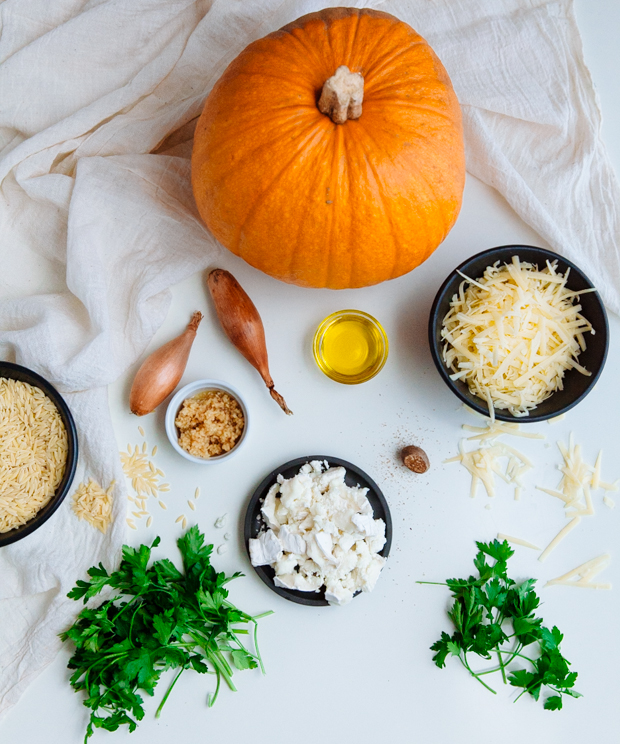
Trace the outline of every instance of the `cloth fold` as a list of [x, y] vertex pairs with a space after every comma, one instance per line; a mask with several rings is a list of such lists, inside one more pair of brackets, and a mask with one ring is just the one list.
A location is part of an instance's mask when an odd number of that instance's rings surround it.
[[[73, 516], [68, 498], [54, 517], [30, 537], [0, 551], [0, 717], [17, 700], [27, 684], [52, 660], [59, 646], [57, 635], [70, 621], [76, 609], [65, 596], [75, 579], [96, 562], [114, 563], [124, 535], [125, 488], [105, 388], [137, 360], [164, 319], [170, 302], [169, 287], [211, 263], [221, 250], [198, 219], [191, 192], [189, 166], [192, 126], [206, 96], [227, 65], [248, 43], [302, 15], [334, 4], [312, 0], [55, 0], [4, 0], [0, 5], [0, 266], [0, 356], [36, 369], [63, 392], [75, 416], [82, 449], [75, 484], [91, 476], [105, 487], [116, 479], [113, 527], [104, 536]], [[349, 5], [385, 10], [408, 22], [431, 43], [447, 68], [463, 109], [468, 171], [500, 191], [516, 211], [552, 247], [580, 265], [591, 276], [611, 311], [620, 311], [620, 191], [600, 138], [600, 116], [569, 0], [455, 0], [442, 4], [419, 0], [356, 1]]]

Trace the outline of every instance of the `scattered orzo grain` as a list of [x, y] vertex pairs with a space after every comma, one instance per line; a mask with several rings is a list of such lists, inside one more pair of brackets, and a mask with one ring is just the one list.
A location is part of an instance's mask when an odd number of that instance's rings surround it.
[[146, 523], [147, 528], [149, 528], [151, 526], [153, 519], [152, 515], [151, 517], [150, 515]]
[[151, 464], [146, 453], [140, 451], [138, 444], [132, 449], [131, 445], [128, 445], [127, 452], [120, 453], [122, 467], [127, 478], [131, 481], [133, 489], [139, 496], [146, 495], [156, 496], [158, 489], [158, 473]]
[[195, 510], [196, 508], [195, 504], [190, 500], [187, 501], [189, 502], [187, 502], [191, 510]]
[[185, 519], [185, 517], [184, 515], [180, 515], [175, 521], [175, 523], [176, 523], [180, 522]]
[[162, 509], [167, 510], [167, 505], [162, 501], [158, 501], [159, 504]]
[[145, 434], [144, 429], [140, 426], [138, 426], [138, 430], [142, 437], [143, 436], [144, 438]]
[[127, 517], [126, 521], [128, 525], [131, 529], [137, 530], [137, 526], [136, 528], [134, 521], [128, 518]]
[[57, 408], [54, 404], [39, 388], [17, 380], [0, 378], [0, 496], [0, 533], [7, 532], [24, 524], [37, 514], [51, 499], [64, 474], [68, 451], [67, 433]]
[[89, 479], [88, 483], [80, 483], [73, 496], [72, 509], [78, 518], [84, 520], [104, 534], [106, 533], [112, 517], [113, 492], [115, 483], [113, 480], [106, 491], [93, 479]]

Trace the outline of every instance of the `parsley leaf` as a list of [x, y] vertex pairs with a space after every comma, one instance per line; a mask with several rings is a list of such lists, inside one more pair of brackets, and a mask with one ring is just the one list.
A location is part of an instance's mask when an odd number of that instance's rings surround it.
[[[72, 626], [60, 635], [62, 640], [73, 642], [75, 649], [68, 665], [74, 672], [69, 681], [74, 690], [85, 692], [84, 705], [92, 711], [85, 735], [85, 743], [98, 727], [112, 732], [125, 724], [132, 732], [144, 716], [143, 701], [137, 690], [152, 696], [162, 673], [169, 668], [179, 670], [157, 710], [157, 717], [181, 673], [186, 669], [217, 675], [216, 693], [208, 698], [210, 706], [215, 702], [222, 678], [234, 692], [233, 669], [264, 668], [256, 641], [257, 618], [243, 612], [230, 603], [225, 584], [243, 575], [237, 572], [231, 576], [216, 572], [209, 561], [214, 546], [206, 544], [204, 536], [195, 525], [177, 542], [182, 557], [184, 572], [179, 571], [172, 561], [164, 559], [150, 563], [151, 551], [161, 541], [157, 537], [150, 546], [142, 545], [138, 548], [123, 546], [121, 563], [116, 571], [109, 574], [102, 564], [88, 570], [89, 581], [79, 580], [67, 596], [85, 603], [109, 587], [117, 594], [95, 608], [83, 608]], [[238, 625], [254, 626], [255, 654], [243, 644], [239, 637], [249, 632]]]
[[[470, 674], [491, 692], [496, 693], [486, 682], [486, 674], [501, 672], [503, 682], [522, 689], [517, 699], [527, 692], [537, 701], [545, 688], [554, 694], [546, 698], [544, 705], [545, 710], [561, 710], [562, 696], [581, 697], [574, 689], [577, 673], [569, 671], [570, 664], [561, 653], [560, 644], [563, 639], [562, 633], [555, 626], [550, 630], [542, 625], [542, 619], [534, 614], [541, 602], [534, 589], [537, 580], [531, 578], [518, 584], [507, 576], [507, 562], [514, 552], [507, 541], [495, 540], [489, 543], [476, 542], [478, 551], [473, 561], [479, 576], [470, 576], [466, 579], [448, 579], [445, 584], [451, 591], [454, 601], [447, 613], [456, 631], [451, 636], [444, 631], [430, 649], [435, 652], [433, 660], [439, 668], [445, 667], [447, 656], [457, 657]], [[487, 661], [496, 657], [499, 663], [497, 667], [477, 673], [470, 664], [468, 654], [474, 654]], [[509, 664], [524, 659], [531, 669], [508, 669]], [[527, 647], [533, 647], [533, 651], [528, 649], [529, 656], [522, 652]]]

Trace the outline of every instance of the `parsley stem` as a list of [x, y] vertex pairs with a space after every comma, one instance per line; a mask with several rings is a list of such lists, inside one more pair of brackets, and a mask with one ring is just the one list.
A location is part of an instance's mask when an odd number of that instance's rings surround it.
[[215, 692], [212, 697], [209, 693], [207, 700], [207, 705], [209, 708], [213, 706], [218, 696], [220, 687], [221, 675], [217, 669], [216, 671], [217, 677], [216, 688]]
[[497, 655], [504, 684], [507, 684], [507, 680], [505, 672], [505, 665], [502, 658], [499, 648], [497, 648]]
[[260, 667], [263, 675], [265, 674], [265, 670], [258, 644], [258, 624], [254, 620], [254, 644]]
[[214, 651], [208, 650], [207, 653], [209, 659], [213, 664], [216, 669], [224, 678], [229, 687], [233, 691], [237, 691], [237, 690], [231, 678], [232, 670], [230, 670], [230, 673], [226, 670], [230, 668], [226, 661], [219, 650]]
[[444, 582], [440, 582], [422, 581], [417, 581], [414, 583], [418, 584], [437, 585], [444, 586], [448, 586], [448, 584]]
[[466, 652], [464, 652], [462, 657], [459, 655], [461, 662], [474, 678], [475, 678], [486, 688], [494, 694], [497, 694], [495, 690], [488, 685], [480, 678], [479, 674], [475, 673], [468, 664], [467, 659]]
[[155, 718], [159, 718], [163, 707], [169, 696], [172, 690], [180, 676], [185, 669], [185, 667], [182, 667], [169, 687], [156, 711]]

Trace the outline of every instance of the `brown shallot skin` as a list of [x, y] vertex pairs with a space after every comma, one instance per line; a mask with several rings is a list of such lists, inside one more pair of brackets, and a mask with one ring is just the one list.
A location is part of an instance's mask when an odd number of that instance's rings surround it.
[[202, 313], [195, 312], [184, 332], [155, 351], [144, 361], [137, 373], [132, 385], [129, 402], [131, 412], [139, 416], [145, 415], [153, 411], [177, 386], [185, 370], [197, 329], [203, 317]]
[[268, 364], [268, 357], [263, 324], [255, 305], [231, 273], [225, 270], [215, 269], [210, 272], [207, 279], [207, 285], [215, 305], [217, 314], [223, 329], [232, 343], [245, 358], [258, 371], [269, 390], [272, 397], [287, 415], [293, 415], [284, 399], [274, 388], [274, 383], [270, 375]]

